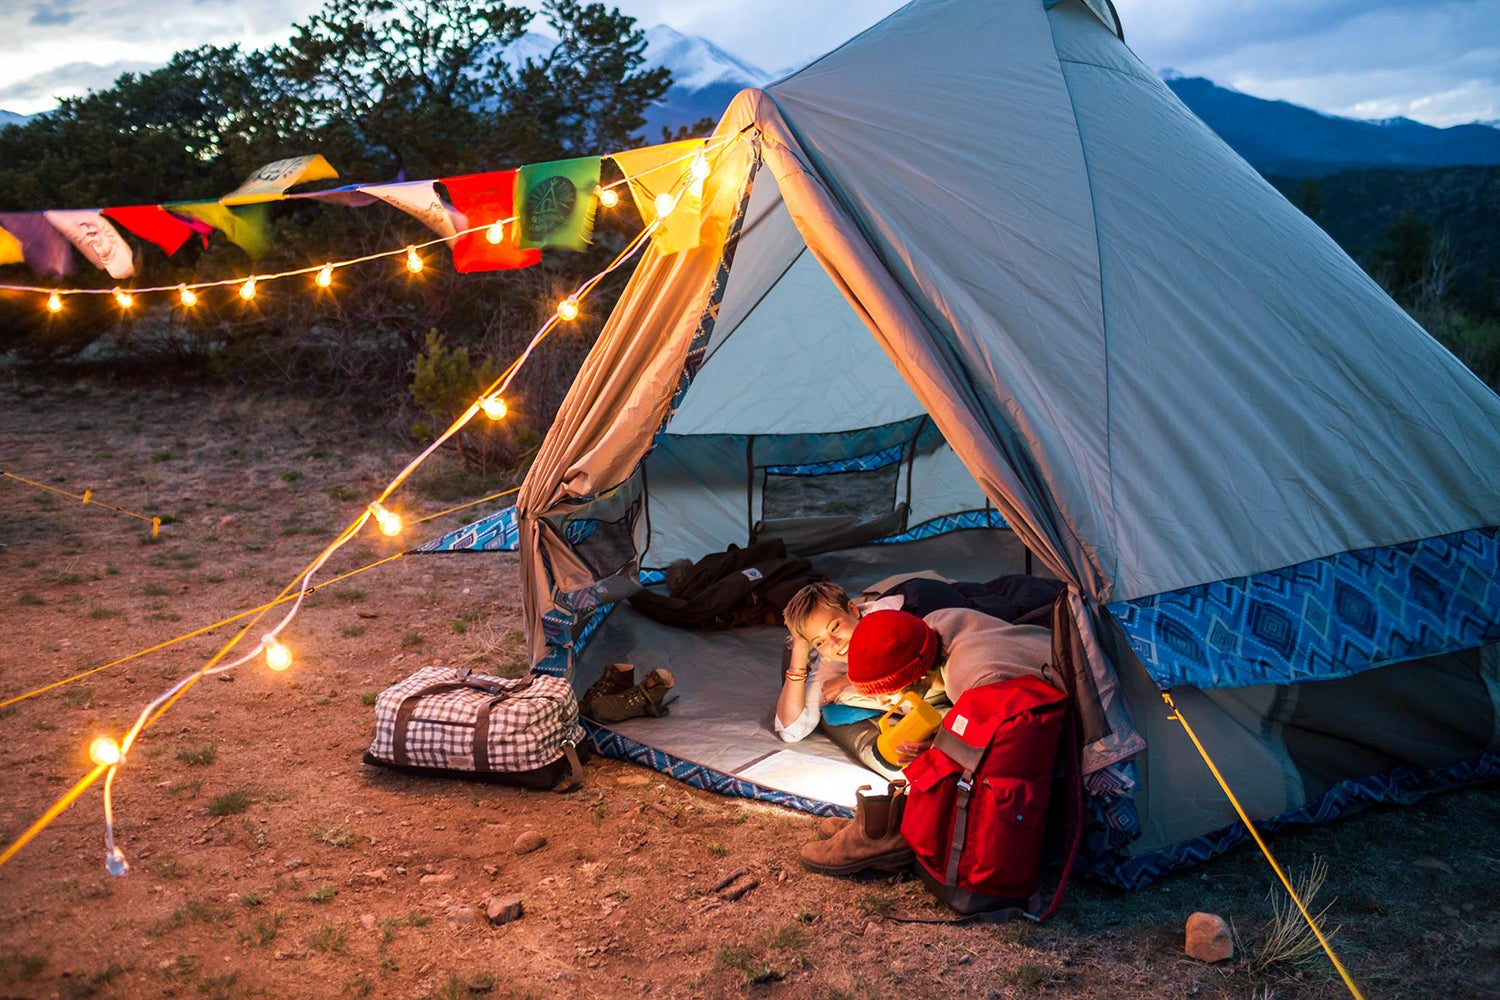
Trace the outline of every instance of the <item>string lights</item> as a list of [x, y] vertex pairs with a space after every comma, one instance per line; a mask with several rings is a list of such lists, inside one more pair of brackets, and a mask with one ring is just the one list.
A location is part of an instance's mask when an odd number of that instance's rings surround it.
[[273, 671], [280, 672], [287, 670], [292, 664], [293, 657], [290, 649], [276, 638], [274, 634], [267, 634], [261, 639], [267, 667]]
[[184, 285], [179, 285], [178, 288], [180, 303], [186, 308], [190, 308], [197, 304], [198, 298], [196, 292]]
[[[504, 395], [520, 368], [557, 324], [578, 318], [581, 300], [605, 278], [635, 256], [646, 245], [661, 219], [677, 205], [680, 193], [657, 195], [658, 217], [630, 240], [609, 265], [559, 302], [555, 312], [533, 336], [519, 357], [436, 439], [391, 480], [383, 492], [300, 573], [289, 582], [275, 600], [255, 610], [240, 630], [208, 662], [148, 704], [120, 743], [108, 737], [96, 737], [88, 747], [94, 767], [0, 854], [0, 866], [8, 861], [100, 777], [104, 777], [106, 868], [112, 875], [123, 875], [130, 867], [114, 840], [112, 809], [112, 782], [136, 738], [200, 679], [235, 668], [262, 654], [268, 669], [279, 672], [289, 669], [293, 661], [292, 651], [276, 637], [298, 613], [304, 599], [314, 588], [312, 578], [335, 552], [354, 536], [365, 520], [373, 517], [383, 535], [394, 536], [402, 530], [401, 517], [382, 504], [421, 464], [481, 412], [494, 421], [508, 413]], [[291, 608], [252, 650], [233, 660], [221, 663], [271, 608], [290, 600]], [[247, 302], [254, 298], [258, 279], [266, 280], [316, 272], [315, 282], [320, 289], [330, 286], [333, 262], [274, 275], [250, 276], [239, 284], [238, 295]], [[404, 253], [407, 270], [414, 274], [424, 268], [419, 248], [447, 241], [441, 239], [343, 262], [337, 267]], [[236, 279], [137, 291], [175, 291], [185, 306], [197, 301], [194, 289], [231, 285], [242, 280]], [[504, 226], [514, 218], [486, 223], [463, 232], [484, 231], [492, 243], [504, 238]], [[694, 185], [707, 177], [708, 162], [700, 150], [687, 173]], [[62, 309], [59, 291], [22, 287], [24, 291], [48, 291], [47, 308], [55, 313]], [[610, 208], [619, 201], [611, 187], [596, 189], [600, 205]], [[112, 291], [122, 310], [131, 308], [133, 294], [117, 288]], [[78, 289], [67, 294], [98, 294], [98, 290]]]
[[493, 245], [498, 245], [503, 241], [505, 225], [503, 220], [497, 220], [488, 227], [486, 231], [486, 238], [487, 242]]
[[383, 506], [378, 502], [370, 504], [369, 509], [376, 521], [380, 532], [387, 537], [394, 537], [400, 533], [403, 526], [401, 517]]

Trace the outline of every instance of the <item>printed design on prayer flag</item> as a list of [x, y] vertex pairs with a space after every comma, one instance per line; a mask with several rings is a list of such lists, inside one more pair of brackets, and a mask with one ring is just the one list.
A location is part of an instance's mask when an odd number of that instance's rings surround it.
[[516, 172], [514, 203], [521, 209], [521, 220], [519, 246], [523, 248], [583, 250], [590, 244], [596, 201], [594, 193], [598, 185], [602, 159], [598, 157], [583, 157], [574, 159], [520, 167]]
[[300, 183], [338, 177], [338, 173], [321, 154], [312, 154], [275, 161], [259, 168], [234, 191], [220, 199], [220, 203], [229, 206], [243, 205], [283, 198], [287, 189]]
[[457, 233], [452, 210], [437, 194], [434, 183], [430, 181], [421, 181], [363, 187], [363, 191], [406, 213], [440, 236], [451, 239]]
[[526, 233], [528, 239], [541, 241], [567, 225], [577, 205], [579, 192], [567, 177], [556, 176], [544, 179], [528, 193], [526, 208]]
[[93, 264], [117, 279], [129, 278], [135, 274], [133, 253], [115, 228], [98, 212], [83, 210], [49, 211], [43, 213], [44, 218], [76, 247], [81, 254]]

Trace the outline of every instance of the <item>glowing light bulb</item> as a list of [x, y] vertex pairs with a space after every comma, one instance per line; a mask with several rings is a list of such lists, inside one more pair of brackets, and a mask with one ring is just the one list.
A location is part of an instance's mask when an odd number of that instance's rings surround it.
[[619, 196], [617, 192], [611, 188], [600, 188], [598, 191], [598, 197], [600, 205], [606, 208], [613, 208], [618, 204]]
[[256, 294], [256, 279], [252, 276], [245, 281], [240, 287], [238, 293], [240, 298], [247, 302], [253, 300]]
[[194, 291], [184, 285], [179, 285], [178, 287], [181, 304], [185, 307], [192, 307], [197, 303], [198, 297]]
[[62, 302], [61, 298], [57, 292], [52, 292], [47, 299], [47, 308], [50, 312], [55, 313], [60, 312], [62, 308]]
[[381, 533], [389, 537], [393, 537], [401, 532], [403, 525], [399, 515], [385, 508], [379, 502], [370, 504], [370, 509], [376, 520]]
[[579, 311], [579, 304], [575, 296], [570, 296], [560, 302], [557, 308], [556, 313], [559, 318], [564, 321], [571, 321], [577, 318]]
[[121, 759], [121, 752], [118, 743], [112, 738], [105, 736], [94, 738], [89, 747], [89, 757], [96, 765], [109, 766], [119, 763]]
[[670, 213], [675, 206], [675, 200], [671, 194], [663, 193], [656, 196], [654, 204], [658, 218], [664, 217]]
[[407, 247], [406, 265], [407, 269], [413, 274], [418, 273], [423, 269], [424, 263], [421, 257], [414, 246]]
[[493, 420], [499, 420], [506, 416], [508, 409], [506, 402], [500, 396], [485, 396], [481, 402], [481, 408], [487, 417]]
[[268, 668], [274, 671], [280, 672], [289, 668], [292, 662], [292, 654], [289, 648], [277, 640], [274, 635], [267, 634], [263, 637], [262, 642]]
[[113, 292], [115, 300], [121, 309], [128, 310], [133, 307], [133, 296], [129, 293], [116, 287]]
[[498, 220], [491, 224], [486, 231], [486, 239], [491, 244], [497, 244], [501, 243], [504, 237], [504, 224], [503, 220]]
[[705, 179], [711, 174], [711, 168], [704, 154], [701, 152], [696, 155], [691, 164], [690, 169], [691, 176], [699, 181]]
[[315, 284], [320, 288], [330, 288], [332, 281], [333, 269], [331, 264], [325, 264], [317, 273], [315, 280]]

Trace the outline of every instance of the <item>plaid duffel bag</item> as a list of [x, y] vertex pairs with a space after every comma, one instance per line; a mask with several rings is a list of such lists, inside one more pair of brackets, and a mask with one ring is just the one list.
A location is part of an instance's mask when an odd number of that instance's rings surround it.
[[577, 749], [584, 736], [576, 697], [570, 684], [562, 678], [537, 674], [512, 680], [477, 674], [467, 669], [434, 666], [423, 668], [382, 692], [375, 701], [376, 725], [374, 738], [363, 761], [412, 773], [445, 775], [534, 788], [552, 788], [567, 776], [566, 791], [581, 785], [581, 765]]

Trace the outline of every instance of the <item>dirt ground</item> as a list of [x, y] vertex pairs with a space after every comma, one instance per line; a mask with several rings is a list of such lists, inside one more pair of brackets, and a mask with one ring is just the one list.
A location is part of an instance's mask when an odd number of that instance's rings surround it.
[[[284, 636], [298, 660], [282, 675], [256, 661], [195, 685], [142, 736], [114, 782], [115, 829], [131, 869], [118, 879], [106, 873], [101, 787], [93, 786], [0, 869], [0, 997], [817, 997], [1334, 997], [1350, 995], [1325, 958], [1266, 960], [1274, 878], [1257, 851], [1245, 849], [1133, 895], [1076, 882], [1059, 917], [1045, 925], [964, 926], [896, 923], [889, 915], [943, 916], [911, 877], [838, 880], [802, 872], [795, 856], [813, 821], [793, 811], [703, 793], [636, 766], [595, 758], [583, 789], [566, 795], [395, 775], [362, 765], [376, 693], [422, 664], [472, 662], [500, 672], [523, 667], [522, 616], [514, 556], [404, 557], [314, 593]], [[0, 478], [0, 702], [246, 612], [277, 594], [417, 450], [327, 402], [241, 398], [184, 384], [171, 390], [5, 373], [0, 387], [0, 470], [166, 521], [156, 542], [143, 522]], [[1367, 997], [1500, 998], [1500, 799], [1494, 786], [1437, 796], [1271, 841], [1281, 863], [1295, 873], [1324, 858], [1331, 869], [1318, 898], [1340, 957]], [[206, 663], [234, 633], [227, 625], [0, 709], [0, 849], [11, 844], [89, 769], [85, 747], [96, 734], [121, 735], [150, 700]], [[338, 553], [319, 580], [362, 567], [475, 516], [473, 509], [416, 526], [394, 542], [368, 531]], [[1182, 954], [1184, 921], [1200, 909], [1232, 920], [1242, 947], [1232, 961], [1208, 967]], [[458, 472], [441, 461], [396, 498], [409, 521], [450, 507]], [[494, 926], [483, 911], [488, 898], [520, 897], [523, 916]], [[515, 846], [529, 832], [547, 842], [524, 856]]]

